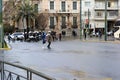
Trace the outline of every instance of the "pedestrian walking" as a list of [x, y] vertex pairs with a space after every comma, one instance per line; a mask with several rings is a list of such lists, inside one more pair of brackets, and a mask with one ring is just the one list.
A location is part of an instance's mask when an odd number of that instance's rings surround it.
[[50, 49], [51, 49], [51, 47], [52, 37], [50, 33], [48, 33], [47, 36], [47, 41], [48, 43], [47, 48]]
[[56, 39], [56, 32], [54, 31], [50, 31], [51, 37], [52, 35], [52, 40], [55, 41]]

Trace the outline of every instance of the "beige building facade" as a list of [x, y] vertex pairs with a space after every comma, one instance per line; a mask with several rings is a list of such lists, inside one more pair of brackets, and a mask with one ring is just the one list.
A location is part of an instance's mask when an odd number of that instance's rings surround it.
[[78, 31], [80, 28], [79, 29], [80, 24], [79, 26], [80, 20], [80, 9], [79, 11], [80, 7], [79, 0], [41, 0], [36, 3], [39, 3], [38, 6], [38, 11], [39, 13], [43, 13], [45, 12], [49, 14], [48, 22], [48, 26], [47, 26], [46, 30], [53, 30], [59, 32], [63, 31], [63, 30], [68, 34], [70, 34], [72, 30], [76, 30], [78, 33], [80, 31]]

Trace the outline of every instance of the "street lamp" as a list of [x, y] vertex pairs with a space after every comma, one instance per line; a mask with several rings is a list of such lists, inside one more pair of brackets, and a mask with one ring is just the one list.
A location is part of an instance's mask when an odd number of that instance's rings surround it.
[[88, 30], [90, 27], [90, 12], [88, 8]]
[[104, 30], [105, 28], [104, 32], [105, 36], [105, 41], [107, 41], [107, 0], [105, 0], [105, 27]]
[[80, 39], [82, 39], [82, 0], [80, 0]]
[[88, 35], [90, 31], [90, 12], [88, 8], [88, 21], [87, 23]]
[[0, 0], [0, 48], [3, 48], [4, 47], [3, 42], [4, 44], [4, 40], [2, 39], [4, 39], [3, 34], [3, 29], [2, 16], [2, 0]]

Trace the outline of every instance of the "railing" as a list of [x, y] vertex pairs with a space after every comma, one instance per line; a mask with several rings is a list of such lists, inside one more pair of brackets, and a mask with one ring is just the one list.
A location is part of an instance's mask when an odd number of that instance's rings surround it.
[[56, 79], [49, 77], [49, 76], [42, 73], [29, 68], [15, 64], [4, 61], [0, 61], [0, 75], [1, 79], [0, 80], [56, 80]]

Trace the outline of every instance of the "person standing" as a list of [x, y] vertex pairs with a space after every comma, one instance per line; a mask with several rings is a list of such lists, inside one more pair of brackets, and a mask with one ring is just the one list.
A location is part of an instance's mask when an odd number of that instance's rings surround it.
[[75, 38], [77, 35], [76, 31], [74, 29], [72, 32], [72, 36]]
[[87, 33], [87, 29], [85, 29], [84, 34], [84, 38], [86, 41]]
[[44, 32], [42, 32], [42, 37], [43, 49], [45, 47], [46, 39], [46, 33]]
[[9, 33], [8, 35], [8, 42], [10, 43], [11, 38]]
[[58, 36], [59, 40], [60, 42], [62, 37], [62, 36], [60, 32]]
[[100, 30], [98, 31], [99, 35], [99, 39], [101, 39], [102, 35], [102, 31]]

